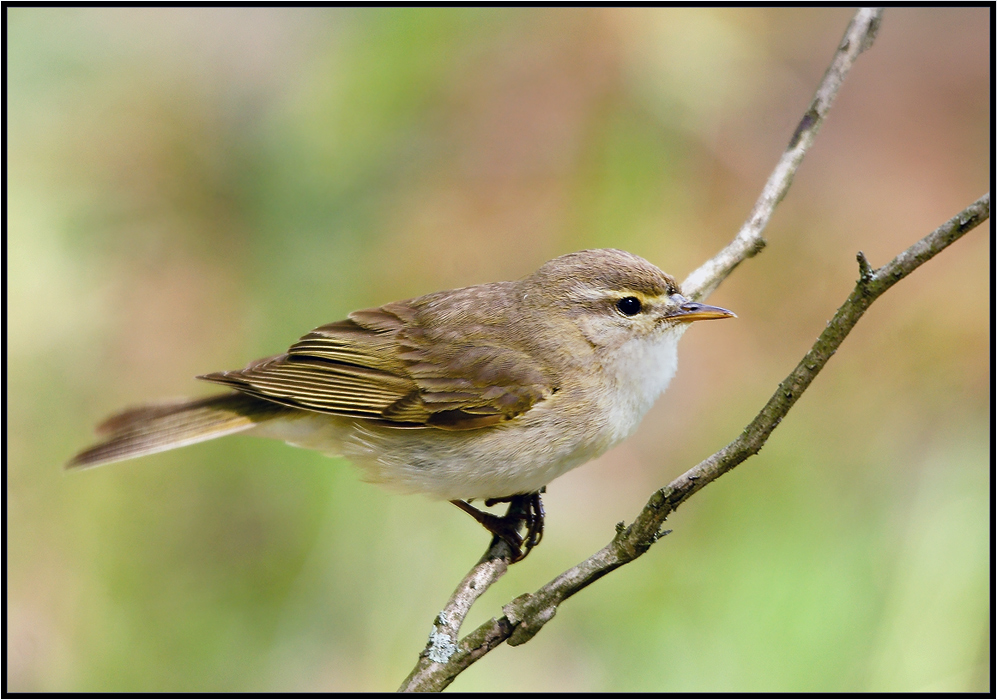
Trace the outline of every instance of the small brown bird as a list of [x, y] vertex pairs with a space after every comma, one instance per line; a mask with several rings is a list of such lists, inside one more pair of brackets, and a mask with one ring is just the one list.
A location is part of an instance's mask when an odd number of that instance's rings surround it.
[[[453, 501], [513, 548], [514, 561], [524, 557], [542, 536], [543, 514], [540, 493], [555, 477], [598, 456], [630, 435], [677, 371], [677, 343], [691, 321], [734, 317], [731, 311], [686, 300], [673, 278], [642, 258], [618, 249], [585, 250], [555, 258], [524, 279], [444, 291], [351, 313], [347, 319], [315, 328], [282, 354], [252, 362], [245, 368], [199, 376], [232, 390], [218, 396], [131, 408], [108, 419], [96, 429], [104, 440], [73, 457], [66, 468], [90, 467], [179, 447], [235, 433], [273, 438], [328, 454], [345, 456], [364, 470], [366, 477], [404, 492], [420, 492]], [[468, 505], [471, 499], [516, 503], [509, 517], [501, 518]], [[518, 532], [525, 522], [525, 540]]]

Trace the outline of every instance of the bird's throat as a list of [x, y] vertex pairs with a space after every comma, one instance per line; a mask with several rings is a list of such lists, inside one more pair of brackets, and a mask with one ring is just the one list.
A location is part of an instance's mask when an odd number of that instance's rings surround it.
[[663, 331], [652, 338], [634, 338], [615, 350], [611, 359], [603, 364], [613, 395], [610, 400], [613, 407], [610, 413], [613, 431], [617, 440], [621, 440], [632, 433], [659, 396], [666, 390], [677, 369], [677, 344], [687, 326], [683, 324]]

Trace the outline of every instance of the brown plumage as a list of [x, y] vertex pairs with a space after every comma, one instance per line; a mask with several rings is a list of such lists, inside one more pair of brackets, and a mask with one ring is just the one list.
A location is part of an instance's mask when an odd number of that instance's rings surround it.
[[[672, 278], [647, 261], [622, 250], [587, 250], [555, 258], [527, 278], [444, 291], [351, 313], [347, 319], [317, 327], [281, 354], [254, 362], [242, 369], [212, 373], [199, 378], [234, 389], [233, 394], [133, 408], [108, 419], [99, 430], [105, 440], [73, 457], [67, 467], [86, 467], [143, 455], [243, 431], [348, 457], [365, 468], [369, 477], [405, 490], [426, 492], [449, 498], [497, 497], [534, 491], [558, 474], [598, 454], [627, 435], [670, 379], [675, 367], [675, 346], [689, 319], [730, 316], [721, 309], [695, 315]], [[628, 297], [637, 310], [625, 314], [616, 305]]]
[[[522, 414], [552, 391], [553, 371], [507, 338], [508, 320], [503, 313], [509, 306], [494, 304], [495, 299], [511, 294], [510, 283], [497, 283], [447, 292], [447, 305], [439, 305], [439, 293], [351, 313], [348, 319], [317, 328], [297, 342], [284, 354], [252, 363], [244, 369], [210, 374], [199, 378], [229, 386], [247, 394], [295, 408], [369, 420], [397, 427], [433, 427], [457, 431], [489, 426]], [[455, 337], [451, 325], [441, 322], [443, 315], [459, 314], [464, 331], [472, 323], [471, 332]], [[482, 302], [483, 291], [492, 305]]]

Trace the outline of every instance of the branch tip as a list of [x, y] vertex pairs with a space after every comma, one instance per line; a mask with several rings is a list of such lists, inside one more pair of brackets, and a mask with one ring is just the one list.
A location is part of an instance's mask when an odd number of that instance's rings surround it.
[[874, 272], [870, 264], [862, 251], [858, 251], [856, 258], [858, 262], [860, 273], [860, 279], [859, 281], [863, 286], [872, 280]]

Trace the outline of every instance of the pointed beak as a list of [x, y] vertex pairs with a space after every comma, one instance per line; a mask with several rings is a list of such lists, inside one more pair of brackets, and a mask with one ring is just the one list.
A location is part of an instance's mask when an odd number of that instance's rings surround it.
[[703, 320], [729, 318], [736, 318], [736, 314], [724, 308], [685, 300], [679, 295], [673, 295], [672, 299], [680, 302], [678, 308], [664, 316], [665, 318], [683, 322], [689, 322]]

